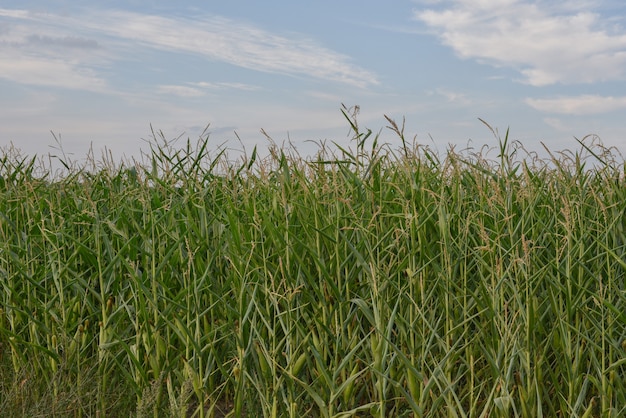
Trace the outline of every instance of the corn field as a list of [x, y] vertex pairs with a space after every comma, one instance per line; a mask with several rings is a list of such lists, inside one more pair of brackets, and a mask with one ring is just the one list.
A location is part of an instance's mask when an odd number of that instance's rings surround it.
[[388, 119], [402, 146], [396, 150], [359, 126], [355, 116], [343, 111], [355, 136], [350, 147], [321, 143], [315, 156], [303, 158], [293, 149], [270, 144], [267, 156], [248, 154], [231, 161], [224, 149], [211, 155], [209, 138], [177, 148], [167, 143], [154, 144], [142, 163], [116, 165], [103, 160], [89, 169], [63, 161], [67, 169], [63, 176], [40, 175], [39, 160], [6, 151], [0, 161], [0, 416], [277, 417], [617, 417], [626, 415], [626, 166], [612, 151], [584, 139], [575, 144], [580, 151], [552, 153], [544, 160], [526, 152], [506, 135], [493, 150], [439, 153], [405, 139], [403, 127]]

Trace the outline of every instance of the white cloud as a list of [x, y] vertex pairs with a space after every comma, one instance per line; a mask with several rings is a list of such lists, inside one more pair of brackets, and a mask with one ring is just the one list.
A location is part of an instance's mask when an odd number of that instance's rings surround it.
[[188, 84], [207, 89], [215, 90], [230, 89], [248, 91], [252, 91], [259, 90], [260, 87], [249, 84], [244, 83], [232, 82], [197, 82]]
[[33, 34], [28, 36], [26, 40], [28, 44], [47, 47], [54, 47], [74, 49], [87, 49], [87, 50], [100, 48], [100, 46], [96, 40], [73, 36], [56, 37], [37, 34]]
[[191, 82], [183, 85], [162, 85], [158, 86], [157, 91], [163, 94], [170, 94], [182, 97], [196, 97], [205, 96], [208, 91], [221, 90], [239, 90], [250, 91], [259, 90], [259, 87], [243, 83], [221, 82]]
[[328, 102], [331, 102], [337, 105], [342, 102], [342, 96], [339, 94], [330, 93], [321, 91], [306, 91], [305, 94], [315, 99]]
[[26, 10], [10, 9], [4, 9], [0, 8], [0, 17], [19, 18], [28, 18], [30, 13]]
[[97, 92], [108, 92], [107, 84], [100, 70], [102, 65], [106, 65], [111, 60], [111, 52], [103, 49], [96, 39], [74, 35], [71, 29], [55, 23], [50, 24], [46, 21], [47, 15], [31, 14], [26, 11], [0, 9], [0, 58], [0, 78], [19, 84], [83, 90]]
[[461, 105], [467, 105], [471, 103], [471, 102], [464, 93], [458, 92], [453, 91], [445, 88], [438, 88], [428, 93], [434, 95], [440, 96], [446, 99], [448, 102]]
[[555, 130], [563, 132], [564, 131], [569, 131], [570, 128], [560, 119], [556, 118], [544, 118], [543, 120], [545, 124], [555, 129]]
[[350, 63], [348, 57], [320, 46], [314, 42], [295, 35], [288, 38], [245, 24], [221, 17], [207, 17], [195, 19], [178, 18], [144, 15], [127, 12], [108, 12], [99, 18], [90, 21], [90, 26], [119, 37], [133, 40], [155, 48], [195, 54], [250, 69], [268, 72], [307, 76], [361, 86], [365, 86], [377, 83], [376, 77], [371, 73]]
[[0, 77], [11, 81], [29, 85], [48, 86], [91, 91], [101, 92], [105, 91], [106, 84], [104, 80], [96, 75], [94, 71], [84, 67], [77, 63], [61, 59], [55, 59], [40, 57], [32, 57], [17, 55], [13, 53], [6, 53], [0, 60]]
[[182, 97], [197, 97], [204, 96], [205, 92], [200, 89], [183, 85], [160, 85], [157, 89], [158, 92], [164, 94], [169, 94]]
[[626, 108], [626, 96], [619, 97], [592, 95], [582, 95], [578, 96], [540, 99], [527, 98], [525, 101], [528, 105], [539, 111], [558, 114], [583, 115], [596, 114], [608, 112]]
[[613, 31], [609, 31], [610, 24], [600, 14], [590, 11], [590, 4], [584, 2], [568, 3], [557, 3], [541, 0], [534, 2], [515, 0], [449, 0], [440, 2], [445, 7], [422, 9], [414, 12], [414, 18], [430, 27], [446, 46], [450, 46], [460, 57], [478, 60], [496, 66], [512, 67], [522, 74], [523, 82], [537, 86], [559, 83], [585, 83], [623, 79], [626, 74], [626, 29], [613, 26]]
[[[352, 63], [349, 57], [326, 48], [298, 34], [279, 35], [249, 24], [217, 16], [191, 18], [148, 15], [124, 11], [113, 11], [101, 10], [89, 13], [80, 12], [72, 16], [32, 13], [21, 10], [0, 9], [0, 19], [24, 22], [19, 34], [4, 35], [0, 42], [6, 44], [9, 37], [15, 38], [20, 34], [22, 43], [34, 45], [51, 44], [56, 46], [89, 47], [93, 48], [105, 43], [92, 40], [92, 38], [107, 40], [109, 45], [121, 41], [135, 50], [148, 48], [195, 55], [249, 69], [265, 72], [309, 77], [361, 87], [378, 84], [375, 74]], [[53, 33], [41, 35], [43, 29]], [[70, 27], [72, 36], [67, 36]], [[30, 32], [23, 30], [24, 25]]]

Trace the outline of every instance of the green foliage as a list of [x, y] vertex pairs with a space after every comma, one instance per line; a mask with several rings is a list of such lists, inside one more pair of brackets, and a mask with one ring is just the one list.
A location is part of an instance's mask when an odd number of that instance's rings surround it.
[[95, 171], [62, 162], [68, 173], [60, 178], [35, 175], [36, 162], [7, 152], [0, 160], [0, 416], [183, 416], [344, 417], [355, 416], [454, 417], [623, 416], [626, 411], [626, 287], [626, 165], [596, 143], [581, 139], [582, 151], [544, 160], [517, 157], [524, 150], [507, 136], [499, 142], [495, 161], [482, 154], [448, 152], [443, 158], [428, 148], [405, 141], [404, 128], [388, 118], [390, 128], [403, 141], [400, 151], [378, 143], [379, 136], [360, 132], [354, 108], [342, 110], [354, 133], [355, 150], [322, 144], [314, 158], [301, 158], [294, 151], [271, 146], [267, 158], [254, 153], [232, 162], [223, 151], [211, 157], [207, 138], [179, 149], [166, 142], [154, 144], [146, 163], [120, 167], [105, 162]]

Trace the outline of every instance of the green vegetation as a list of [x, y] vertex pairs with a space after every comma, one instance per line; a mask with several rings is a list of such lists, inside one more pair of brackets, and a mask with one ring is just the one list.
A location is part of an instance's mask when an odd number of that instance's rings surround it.
[[37, 161], [6, 151], [0, 161], [0, 416], [86, 417], [90, 416], [407, 417], [617, 417], [626, 415], [626, 164], [600, 145], [580, 140], [580, 152], [559, 153], [546, 160], [534, 158], [506, 136], [494, 151], [439, 154], [405, 140], [403, 128], [389, 119], [390, 127], [402, 141], [398, 151], [378, 142], [378, 136], [360, 130], [354, 113], [343, 110], [354, 132], [353, 149], [321, 144], [315, 158], [301, 158], [295, 151], [270, 144], [269, 156], [261, 158], [255, 151], [232, 162], [223, 151], [211, 157], [206, 138], [177, 150], [166, 143], [154, 145], [143, 164], [118, 166], [104, 161], [93, 171], [64, 162], [69, 170], [61, 179], [37, 175]]

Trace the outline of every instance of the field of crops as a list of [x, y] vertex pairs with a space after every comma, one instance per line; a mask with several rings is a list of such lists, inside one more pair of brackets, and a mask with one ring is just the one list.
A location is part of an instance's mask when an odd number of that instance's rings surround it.
[[350, 149], [322, 143], [316, 156], [302, 159], [293, 149], [271, 145], [268, 157], [252, 153], [232, 161], [225, 152], [211, 153], [208, 138], [179, 148], [156, 142], [142, 164], [118, 166], [103, 160], [82, 168], [63, 161], [69, 170], [62, 178], [40, 177], [37, 160], [6, 151], [0, 157], [0, 416], [33, 417], [145, 416], [202, 417], [617, 417], [626, 415], [626, 164], [616, 154], [588, 140], [575, 141], [576, 151], [556, 153], [545, 159], [534, 158], [505, 135], [492, 150], [437, 153], [405, 139], [402, 127], [388, 120], [399, 138], [397, 148], [378, 143], [376, 135], [361, 131], [355, 118], [345, 113], [355, 135]]

